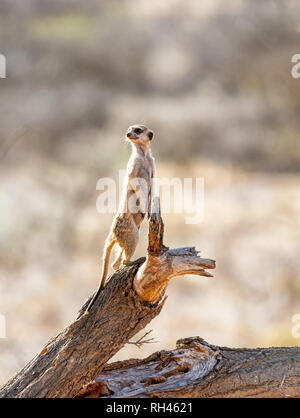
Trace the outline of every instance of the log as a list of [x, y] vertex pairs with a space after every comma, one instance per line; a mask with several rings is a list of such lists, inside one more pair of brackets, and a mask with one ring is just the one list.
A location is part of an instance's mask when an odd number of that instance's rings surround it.
[[157, 198], [152, 201], [155, 209], [151, 215], [149, 225], [149, 246], [147, 256], [125, 266], [114, 273], [88, 313], [85, 310], [93, 295], [85, 303], [79, 313], [77, 319], [49, 342], [34, 359], [30, 362], [0, 390], [0, 397], [75, 397], [85, 385], [97, 377], [108, 360], [112, 357], [138, 332], [160, 313], [165, 301], [165, 291], [169, 280], [176, 275], [191, 274], [202, 276], [212, 276], [204, 269], [212, 269], [216, 266], [214, 260], [200, 258], [197, 251], [193, 248], [186, 248], [170, 250], [163, 245], [163, 222], [161, 218], [159, 201]]
[[270, 397], [274, 398], [295, 397], [300, 397], [300, 347], [257, 348], [257, 349], [217, 347], [209, 344], [199, 337], [194, 337], [177, 341], [176, 349], [171, 351], [159, 351], [142, 360], [127, 360], [106, 365], [96, 379], [80, 391], [76, 396], [82, 398], [90, 397], [121, 398], [215, 398], [235, 398], [244, 397], [257, 398]]

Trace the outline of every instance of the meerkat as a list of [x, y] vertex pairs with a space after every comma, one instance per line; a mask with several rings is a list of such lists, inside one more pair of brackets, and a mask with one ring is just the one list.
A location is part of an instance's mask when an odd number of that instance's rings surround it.
[[128, 128], [126, 135], [126, 139], [131, 143], [132, 149], [132, 153], [127, 165], [125, 181], [124, 180], [123, 191], [118, 210], [112, 223], [110, 231], [105, 243], [103, 254], [103, 260], [102, 275], [100, 284], [87, 309], [89, 311], [97, 298], [101, 290], [104, 288], [108, 271], [109, 261], [111, 252], [114, 246], [118, 244], [118, 253], [112, 267], [116, 271], [121, 265], [129, 263], [136, 249], [139, 239], [139, 229], [147, 211], [149, 218], [151, 207], [152, 181], [154, 174], [154, 158], [152, 157], [150, 143], [154, 135], [153, 131], [142, 125], [133, 125]]

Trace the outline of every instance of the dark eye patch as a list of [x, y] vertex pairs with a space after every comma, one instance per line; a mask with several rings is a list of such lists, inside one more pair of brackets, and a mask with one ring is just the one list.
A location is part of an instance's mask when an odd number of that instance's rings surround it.
[[133, 133], [140, 134], [144, 131], [140, 128], [135, 128], [134, 131], [135, 132]]

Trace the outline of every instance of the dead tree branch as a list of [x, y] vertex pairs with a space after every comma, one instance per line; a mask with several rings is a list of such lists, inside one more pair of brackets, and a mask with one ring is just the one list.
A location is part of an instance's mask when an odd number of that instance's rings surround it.
[[105, 366], [94, 382], [80, 392], [79, 397], [120, 397], [133, 398], [137, 397], [156, 398], [189, 397], [193, 398], [206, 397], [273, 397], [300, 397], [300, 347], [284, 347], [249, 349], [234, 349], [210, 345], [198, 337], [178, 340], [176, 350], [156, 352], [144, 360], [131, 360], [113, 363]]
[[129, 341], [126, 343], [131, 344], [137, 346], [139, 348], [140, 348], [145, 344], [152, 343], [156, 343], [156, 341], [154, 341], [154, 338], [144, 339], [153, 331], [151, 330], [146, 332], [145, 333], [145, 334], [136, 341]]
[[[158, 200], [154, 200], [154, 207], [149, 226], [149, 241], [147, 257], [142, 258], [119, 270], [113, 275], [88, 314], [84, 313], [90, 299], [83, 306], [76, 321], [51, 340], [41, 352], [0, 390], [0, 397], [166, 397], [300, 397], [300, 347], [253, 349], [234, 349], [212, 346], [198, 337], [180, 340], [175, 350], [158, 352], [143, 360], [132, 360], [106, 365], [107, 361], [156, 316], [160, 313], [165, 301], [164, 294], [169, 280], [175, 276], [190, 274], [211, 277], [206, 270], [215, 268], [214, 260], [200, 258], [195, 248], [191, 247], [170, 250], [163, 245], [163, 224], [160, 213]], [[139, 345], [146, 341], [142, 338], [134, 343]]]
[[116, 353], [138, 332], [142, 329], [156, 316], [160, 313], [165, 301], [164, 294], [169, 280], [176, 275], [192, 274], [212, 276], [204, 270], [215, 268], [215, 261], [200, 258], [194, 248], [186, 248], [170, 250], [163, 246], [163, 223], [160, 215], [159, 200], [155, 199], [153, 204], [156, 209], [150, 218], [149, 229], [149, 247], [147, 257], [138, 260], [120, 269], [113, 275], [99, 296], [88, 314], [84, 313], [91, 298], [84, 305], [75, 321], [50, 341], [32, 361], [28, 364], [0, 390], [0, 397], [72, 397], [78, 394], [84, 385], [96, 378], [107, 361]]

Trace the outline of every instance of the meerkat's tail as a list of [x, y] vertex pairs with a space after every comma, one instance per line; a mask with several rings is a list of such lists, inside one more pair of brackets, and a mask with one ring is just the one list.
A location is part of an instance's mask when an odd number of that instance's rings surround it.
[[101, 281], [97, 291], [94, 295], [85, 312], [89, 312], [95, 301], [104, 287], [105, 286], [106, 278], [108, 273], [110, 256], [111, 252], [113, 248], [116, 243], [116, 239], [115, 241], [114, 239], [109, 241], [107, 245], [105, 246], [103, 258], [103, 269]]

